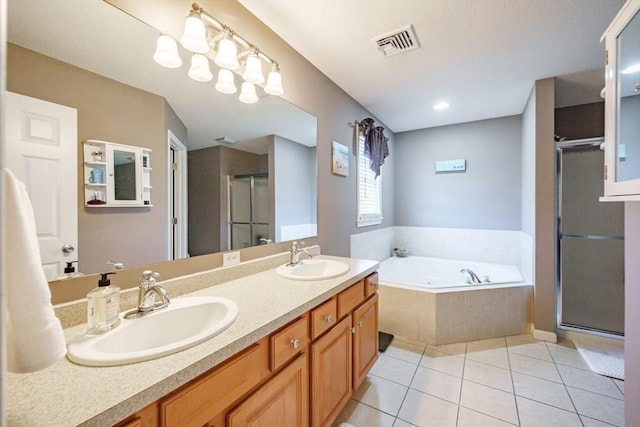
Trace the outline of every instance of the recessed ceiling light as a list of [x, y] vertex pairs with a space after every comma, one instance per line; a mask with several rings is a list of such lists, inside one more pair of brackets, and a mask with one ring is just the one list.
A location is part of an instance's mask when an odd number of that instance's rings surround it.
[[640, 63], [636, 63], [626, 68], [621, 71], [622, 74], [630, 74], [640, 72]]
[[433, 106], [433, 109], [438, 110], [443, 110], [449, 108], [450, 104], [445, 102], [441, 102], [436, 104]]

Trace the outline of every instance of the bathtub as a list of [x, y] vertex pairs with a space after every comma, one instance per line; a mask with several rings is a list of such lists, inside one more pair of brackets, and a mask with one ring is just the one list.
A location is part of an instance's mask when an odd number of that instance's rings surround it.
[[[530, 333], [532, 325], [533, 286], [525, 282], [517, 266], [409, 256], [404, 258], [392, 257], [381, 262], [379, 268], [379, 330], [407, 339], [437, 345]], [[485, 284], [469, 284], [469, 275], [460, 273], [460, 269], [471, 269]]]
[[[379, 280], [387, 285], [417, 290], [426, 289], [436, 292], [449, 291], [453, 288], [466, 288], [460, 290], [468, 290], [481, 287], [485, 289], [499, 287], [496, 285], [508, 285], [522, 283], [524, 279], [517, 266], [501, 264], [495, 264], [413, 256], [406, 257], [393, 257], [381, 262], [379, 269]], [[483, 283], [479, 284], [472, 284], [469, 275], [460, 271], [464, 269], [468, 269], [474, 272]]]

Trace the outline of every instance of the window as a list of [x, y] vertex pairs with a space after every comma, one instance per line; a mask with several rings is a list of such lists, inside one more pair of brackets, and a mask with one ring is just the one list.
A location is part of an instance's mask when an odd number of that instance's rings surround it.
[[362, 227], [381, 224], [382, 220], [381, 187], [382, 174], [376, 178], [374, 173], [369, 166], [369, 160], [364, 153], [364, 137], [360, 136], [358, 145], [357, 190], [358, 201], [357, 206], [357, 216], [356, 223], [357, 227]]

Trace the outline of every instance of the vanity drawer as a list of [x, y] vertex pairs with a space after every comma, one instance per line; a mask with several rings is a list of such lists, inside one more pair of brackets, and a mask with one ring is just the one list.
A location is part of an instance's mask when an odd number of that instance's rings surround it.
[[341, 292], [338, 296], [338, 317], [341, 318], [345, 316], [361, 303], [365, 300], [365, 293], [364, 280], [360, 280], [360, 281], [349, 288]]
[[331, 299], [322, 304], [311, 311], [311, 339], [314, 340], [324, 332], [336, 324], [337, 318], [337, 298], [331, 298]]
[[309, 343], [309, 325], [308, 314], [305, 315], [282, 329], [270, 336], [270, 346], [271, 350], [270, 367], [272, 371], [276, 370], [288, 361], [298, 354], [305, 351]]
[[202, 376], [160, 402], [160, 408], [161, 426], [200, 427], [206, 424], [257, 385], [269, 375], [268, 364], [268, 342], [265, 338], [210, 372]]
[[378, 282], [378, 273], [376, 272], [371, 274], [364, 279], [365, 283], [365, 297], [367, 298], [377, 292], [379, 283]]

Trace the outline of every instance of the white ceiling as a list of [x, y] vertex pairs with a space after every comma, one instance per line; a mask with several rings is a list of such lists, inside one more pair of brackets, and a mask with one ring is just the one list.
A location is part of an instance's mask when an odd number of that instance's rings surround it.
[[[590, 94], [571, 94], [558, 102], [562, 106], [597, 100], [599, 79], [604, 73], [604, 49], [598, 40], [623, 3], [623, 0], [279, 0], [238, 0], [249, 10], [393, 131], [398, 132], [510, 115], [521, 114], [535, 79], [567, 75], [557, 87], [566, 90], [591, 90]], [[421, 48], [388, 58], [379, 53], [372, 39], [408, 25], [414, 25]], [[434, 111], [432, 105], [445, 100], [452, 106], [445, 111]]]

